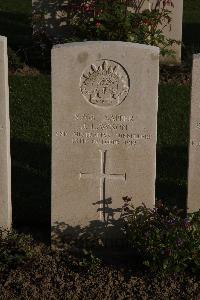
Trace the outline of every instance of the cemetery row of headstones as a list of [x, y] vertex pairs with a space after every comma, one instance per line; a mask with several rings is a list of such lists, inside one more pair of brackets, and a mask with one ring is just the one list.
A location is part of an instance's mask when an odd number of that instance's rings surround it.
[[[114, 225], [120, 216], [122, 204], [122, 197], [128, 195], [133, 197], [135, 207], [143, 202], [149, 207], [153, 207], [155, 196], [157, 119], [159, 70], [159, 51], [157, 47], [121, 42], [87, 42], [61, 45], [52, 48], [52, 95], [53, 101], [52, 122], [52, 228], [65, 224], [71, 228], [82, 227], [87, 227], [94, 230], [101, 224]], [[0, 37], [0, 44], [0, 189], [0, 227], [11, 228], [11, 198], [9, 112], [8, 70], [6, 38]], [[200, 176], [199, 155], [200, 135], [199, 102], [200, 70], [200, 56], [196, 55], [194, 59], [193, 78], [189, 167], [188, 205], [191, 211], [200, 209], [200, 202], [198, 198], [200, 190], [199, 180]]]

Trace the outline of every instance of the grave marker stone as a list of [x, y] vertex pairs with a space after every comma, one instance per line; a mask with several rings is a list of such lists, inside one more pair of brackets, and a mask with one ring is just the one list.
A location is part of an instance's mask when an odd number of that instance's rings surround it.
[[[163, 30], [164, 35], [168, 38], [181, 42], [182, 42], [182, 28], [183, 8], [183, 0], [174, 0], [173, 3], [174, 7], [172, 7], [168, 5], [167, 9], [171, 11], [170, 18], [171, 16], [171, 22], [169, 25], [165, 24], [165, 26], [161, 25], [161, 27]], [[181, 62], [181, 51], [182, 45], [180, 44], [174, 44], [171, 48], [175, 51], [175, 55], [174, 57], [168, 56], [160, 57], [161, 62], [168, 64], [180, 64]], [[151, 4], [156, 4], [158, 0], [150, 0], [144, 2], [144, 8], [147, 9], [151, 7], [150, 3]]]
[[9, 99], [8, 76], [8, 69], [7, 46], [7, 38], [0, 36], [0, 227], [10, 229], [12, 220], [11, 219], [11, 173], [10, 150], [10, 133], [9, 110]]
[[52, 87], [53, 105], [52, 136], [52, 228], [64, 224], [73, 227], [79, 226], [90, 228], [99, 222], [107, 225], [112, 224], [119, 219], [123, 203], [122, 197], [131, 196], [135, 206], [141, 205], [143, 201], [148, 207], [153, 207], [155, 198], [156, 154], [158, 84], [159, 70], [159, 49], [155, 47], [130, 43], [116, 42], [86, 42], [84, 43], [74, 43], [56, 46], [52, 51]]
[[194, 55], [193, 60], [192, 82], [191, 103], [190, 127], [190, 135], [189, 156], [189, 160], [188, 183], [188, 205], [189, 211], [196, 211], [200, 209], [200, 54], [196, 54], [198, 55]]

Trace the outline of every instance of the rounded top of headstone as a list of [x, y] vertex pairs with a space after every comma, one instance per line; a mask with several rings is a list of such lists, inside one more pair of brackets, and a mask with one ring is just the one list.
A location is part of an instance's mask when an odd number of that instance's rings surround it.
[[200, 59], [200, 53], [196, 53], [198, 54], [193, 54], [193, 59]]
[[7, 37], [3, 36], [0, 35], [0, 42], [4, 42], [5, 43], [7, 41]]
[[58, 44], [53, 46], [53, 49], [63, 48], [76, 47], [87, 47], [103, 46], [107, 47], [116, 45], [118, 47], [123, 47], [139, 49], [144, 50], [148, 50], [157, 54], [159, 54], [160, 50], [159, 47], [143, 44], [129, 42], [117, 41], [88, 41], [84, 42], [75, 42], [62, 44]]

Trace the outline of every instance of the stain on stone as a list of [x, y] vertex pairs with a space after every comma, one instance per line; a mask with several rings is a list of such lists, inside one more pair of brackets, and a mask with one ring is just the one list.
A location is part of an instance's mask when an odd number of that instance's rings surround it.
[[101, 53], [98, 53], [97, 57], [99, 58], [97, 59], [101, 59], [102, 58]]
[[151, 57], [153, 61], [158, 59], [159, 58], [159, 54], [155, 53], [153, 53], [152, 52]]
[[88, 56], [88, 53], [87, 52], [83, 52], [79, 54], [78, 57], [78, 62], [83, 63], [87, 60]]

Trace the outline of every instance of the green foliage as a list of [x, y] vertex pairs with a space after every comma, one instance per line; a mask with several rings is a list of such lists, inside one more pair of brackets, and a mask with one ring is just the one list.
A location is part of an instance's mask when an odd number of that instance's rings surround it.
[[[144, 2], [148, 2], [148, 0], [105, 0], [77, 0], [79, 1], [69, 0], [67, 5], [62, 6], [61, 2], [57, 0], [55, 3], [55, 10], [59, 11], [61, 10], [63, 14], [62, 21], [65, 19], [67, 36], [63, 40], [67, 42], [93, 40], [104, 40], [113, 41], [117, 40], [152, 45], [160, 47], [162, 55], [168, 55], [173, 56], [174, 52], [171, 47], [173, 44], [177, 44], [180, 42], [167, 38], [164, 34], [163, 29], [167, 26], [170, 30], [171, 16], [171, 7], [173, 7], [173, 0], [159, 0], [150, 5], [149, 9], [143, 9]], [[48, 14], [48, 8], [45, 12], [43, 7], [39, 7], [37, 13], [38, 14], [33, 16], [33, 23], [37, 29], [35, 33], [36, 36], [43, 36], [44, 33], [48, 35], [45, 28], [48, 27], [48, 22], [45, 18], [45, 14]], [[53, 43], [63, 42], [62, 38], [57, 37]], [[53, 38], [47, 37], [51, 40]]]
[[101, 266], [102, 262], [101, 260], [90, 251], [89, 252], [85, 250], [84, 252], [85, 256], [79, 262], [79, 266], [85, 268], [83, 269], [87, 269], [89, 274], [95, 274]]
[[21, 1], [17, 0], [0, 0], [0, 9], [1, 11], [10, 12], [16, 12], [26, 14], [31, 14], [32, 6], [31, 0], [25, 0]]
[[18, 68], [22, 68], [24, 65], [24, 63], [22, 63], [21, 58], [17, 55], [18, 54], [9, 47], [8, 48], [8, 56], [9, 70], [13, 70], [14, 71], [18, 69]]
[[96, 28], [97, 38], [101, 40], [119, 40], [143, 44], [147, 44], [156, 46], [160, 47], [162, 55], [174, 55], [174, 52], [169, 48], [174, 44], [179, 42], [174, 40], [166, 38], [163, 32], [163, 28], [170, 25], [171, 19], [171, 11], [164, 6], [164, 8], [160, 9], [160, 6], [154, 7], [150, 10], [149, 9], [143, 10], [138, 8], [139, 4], [135, 6], [132, 4], [127, 5], [127, 1], [116, 0], [104, 1], [96, 21]]
[[8, 270], [9, 269], [14, 268], [25, 263], [31, 259], [34, 255], [33, 240], [29, 237], [31, 236], [26, 236], [22, 234], [18, 234], [14, 231], [9, 231], [11, 232], [0, 230], [0, 271]]
[[126, 221], [126, 233], [131, 245], [141, 258], [143, 265], [153, 272], [158, 272], [162, 274], [167, 274], [188, 271], [194, 272], [196, 275], [200, 270], [200, 211], [192, 214], [188, 214], [187, 218], [183, 218], [183, 212], [176, 208], [170, 209], [166, 207], [160, 202], [158, 202], [157, 208], [151, 209], [148, 208], [143, 205], [136, 208], [130, 205], [126, 199], [124, 204], [125, 213], [124, 217]]
[[[150, 9], [142, 9], [144, 2], [143, 0], [126, 1], [124, 0], [117, 0], [99, 1], [101, 0], [89, 1], [83, 0], [79, 2], [78, 9], [74, 10], [73, 4], [74, 0], [68, 2], [68, 9], [73, 13], [67, 15], [69, 20], [71, 16], [71, 26], [73, 23], [74, 32], [79, 33], [79, 38], [85, 40], [110, 40], [108, 41], [117, 40], [152, 45], [160, 47], [162, 55], [169, 55], [173, 56], [174, 52], [171, 48], [172, 45], [180, 42], [165, 37], [163, 31], [164, 27], [169, 26], [170, 29], [171, 17], [171, 11], [169, 8], [174, 6], [172, 0], [167, 2], [163, 0], [159, 1], [151, 5]], [[66, 41], [70, 41], [68, 37]]]
[[[50, 160], [49, 147], [51, 140], [51, 81], [49, 75], [23, 76], [15, 75], [9, 77], [10, 94], [11, 130], [12, 141], [20, 141], [20, 143], [12, 143], [11, 147], [13, 162], [13, 188], [14, 204], [20, 202], [22, 205], [16, 205], [15, 209], [15, 213], [18, 220], [22, 220], [26, 224], [35, 224], [41, 221], [48, 225], [50, 214], [50, 173], [49, 166], [51, 165]], [[157, 173], [157, 195], [161, 198], [174, 203], [182, 204], [186, 196], [186, 191], [188, 156], [187, 152], [188, 140], [188, 136], [190, 97], [190, 90], [189, 86], [173, 84], [161, 84], [159, 90], [158, 130]], [[43, 149], [45, 145], [48, 147]], [[38, 189], [40, 192], [38, 196]]]
[[[200, 23], [200, 1], [198, 0], [194, 0], [190, 1], [184, 0], [183, 18], [183, 22], [185, 23], [189, 23], [198, 24]], [[190, 33], [193, 34], [193, 32]], [[195, 36], [194, 37], [195, 39]]]

